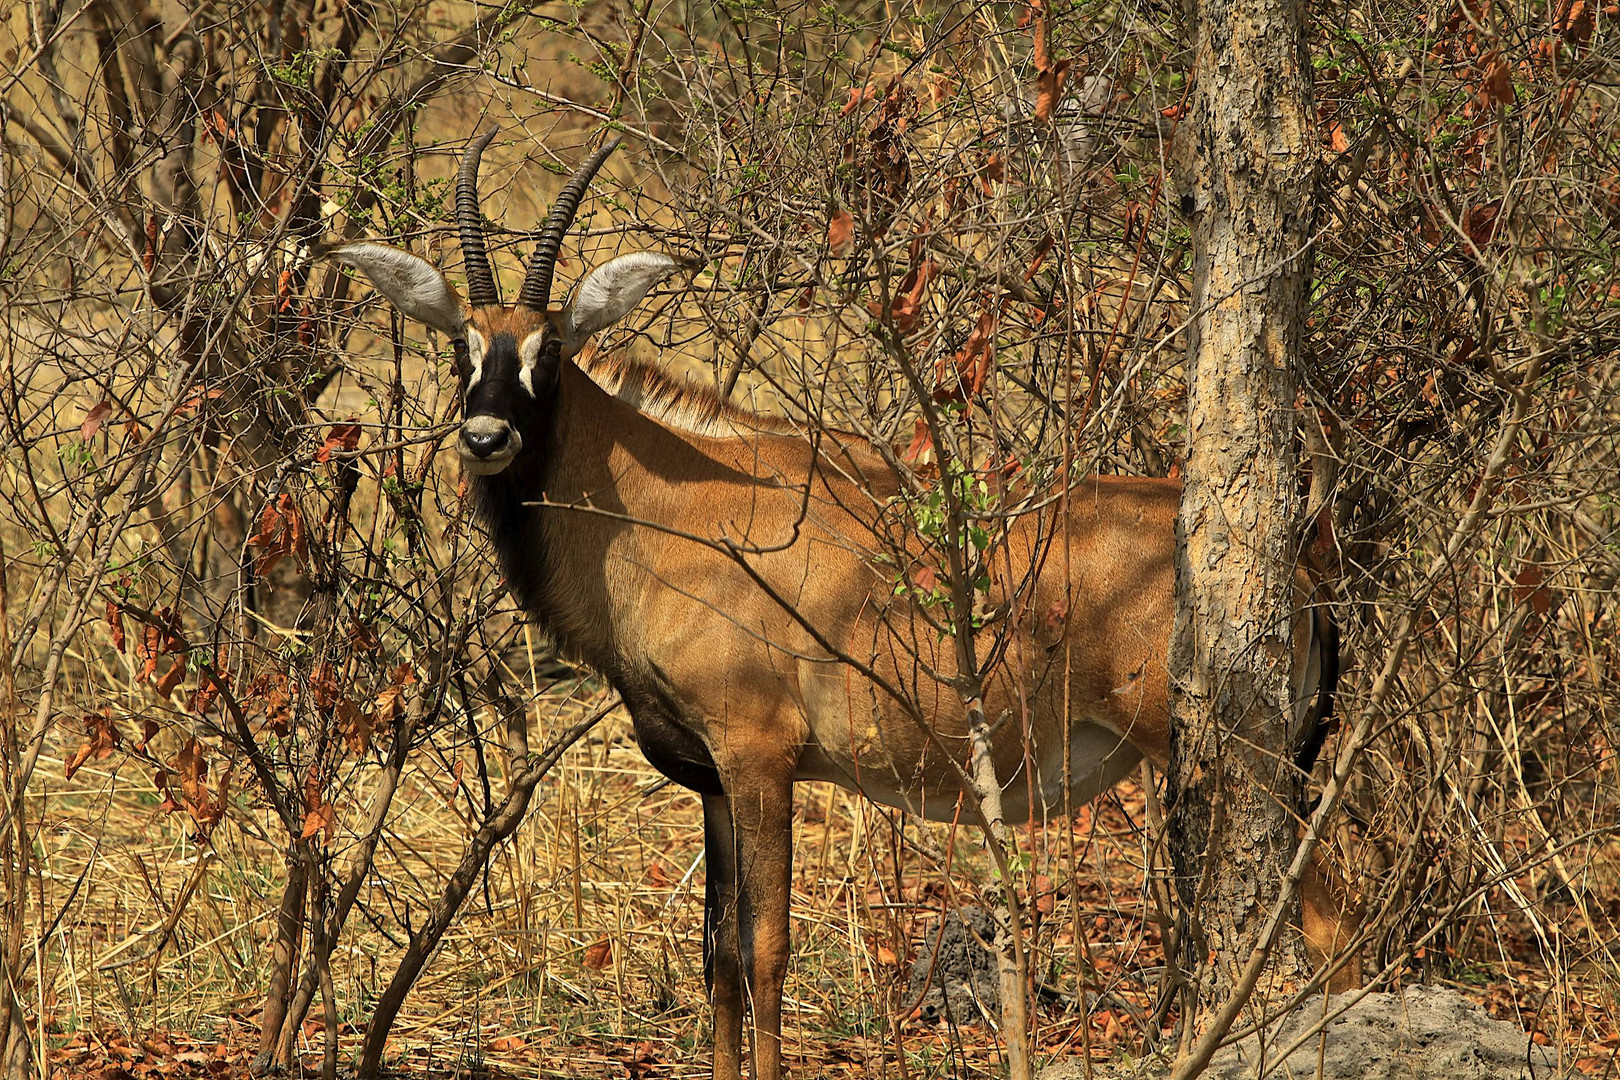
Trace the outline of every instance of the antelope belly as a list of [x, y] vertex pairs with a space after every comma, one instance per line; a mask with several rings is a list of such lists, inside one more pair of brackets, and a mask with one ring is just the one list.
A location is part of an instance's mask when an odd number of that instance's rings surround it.
[[[830, 781], [879, 803], [938, 821], [958, 820], [960, 787], [945, 755], [966, 766], [968, 758], [967, 740], [961, 735], [940, 734], [932, 741], [908, 719], [879, 709], [870, 686], [840, 678], [820, 664], [814, 673], [801, 669], [802, 705], [811, 737], [798, 762], [795, 779]], [[1141, 758], [1138, 749], [1103, 724], [1076, 720], [1068, 734], [1067, 790], [1062, 748], [1065, 741], [1061, 730], [1037, 730], [1029, 754], [1021, 753], [1021, 739], [998, 738], [998, 775], [1002, 781], [1003, 818], [1011, 823], [1054, 817], [1085, 804], [1128, 774]]]

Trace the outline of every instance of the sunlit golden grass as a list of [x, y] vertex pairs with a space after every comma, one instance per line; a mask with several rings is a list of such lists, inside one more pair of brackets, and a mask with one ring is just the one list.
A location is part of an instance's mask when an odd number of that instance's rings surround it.
[[[497, 856], [415, 989], [393, 1033], [400, 1055], [486, 1056], [517, 1074], [572, 1074], [651, 1052], [669, 1075], [701, 1075], [708, 1068], [701, 948], [703, 866], [700, 804], [689, 792], [664, 784], [642, 759], [618, 715], [573, 749], [547, 779], [525, 824]], [[283, 871], [278, 847], [264, 839], [265, 810], [240, 793], [207, 850], [192, 845], [188, 817], [160, 813], [148, 775], [117, 755], [84, 766], [69, 783], [61, 780], [63, 738], [56, 738], [40, 768], [51, 775], [30, 808], [42, 817], [40, 901], [46, 911], [66, 910], [45, 952], [44, 1016], [57, 1035], [112, 1028], [137, 1038], [179, 1031], [211, 1039], [246, 1040], [264, 989], [266, 947]], [[918, 824], [822, 784], [801, 788], [796, 829], [795, 960], [787, 991], [790, 1054], [806, 1066], [827, 1065], [858, 1073], [893, 1066], [897, 1033], [915, 1075], [954, 1075], [994, 1067], [988, 1031], [928, 1032], [905, 1018], [905, 965], [939, 909], [972, 901], [988, 863], [968, 830]], [[452, 759], [420, 759], [395, 801], [373, 878], [389, 890], [368, 886], [333, 962], [340, 1017], [352, 1035], [391, 972], [401, 935], [433, 898], [480, 813], [482, 796], [475, 755], [463, 746]], [[1087, 863], [1082, 881], [1052, 886], [1063, 860], [1054, 829], [1043, 834], [1036, 865], [1047, 878], [1042, 941], [1072, 943], [1072, 903], [1115, 992], [1143, 1000], [1144, 979], [1131, 968], [1159, 963], [1141, 939], [1137, 836], [1115, 809], [1098, 828], [1085, 813], [1075, 838]], [[201, 885], [178, 916], [171, 939], [154, 962], [152, 948], [198, 858], [208, 859]], [[569, 704], [555, 693], [537, 705], [541, 727], [578, 713], [589, 691]], [[1072, 987], [1076, 956], [1067, 943], [1049, 958], [1053, 984]], [[946, 877], [918, 851], [944, 851], [955, 836], [952, 871]], [[356, 783], [343, 822], [363, 818], [368, 793]], [[1050, 1037], [1074, 1040], [1059, 1011], [1048, 1018]], [[503, 790], [498, 754], [487, 746], [493, 792]], [[339, 867], [354, 836], [340, 827], [334, 851]]]

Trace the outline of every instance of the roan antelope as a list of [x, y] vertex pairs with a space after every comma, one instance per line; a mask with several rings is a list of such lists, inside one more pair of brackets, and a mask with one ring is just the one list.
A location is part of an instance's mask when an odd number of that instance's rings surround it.
[[[745, 1003], [753, 1012], [754, 1077], [781, 1076], [780, 1009], [789, 945], [793, 781], [830, 780], [886, 805], [950, 821], [960, 806], [956, 762], [967, 760], [968, 729], [950, 649], [895, 591], [895, 567], [879, 563], [901, 485], [881, 455], [861, 438], [828, 431], [814, 444], [790, 424], [745, 413], [708, 391], [618, 357], [572, 362], [593, 334], [619, 321], [681, 264], [664, 254], [624, 254], [586, 275], [565, 307], [549, 309], [555, 261], [582, 195], [616, 141], [593, 154], [565, 185], [541, 233], [515, 306], [501, 304], [486, 251], [476, 186], [480, 157], [493, 132], [473, 142], [460, 167], [455, 201], [469, 297], [464, 301], [431, 263], [399, 249], [364, 241], [337, 250], [402, 312], [450, 336], [457, 357], [465, 410], [457, 447], [505, 574], [520, 601], [566, 652], [601, 672], [624, 697], [641, 750], [659, 771], [703, 796], [706, 849], [705, 967], [715, 1012], [714, 1076], [727, 1080], [741, 1076]], [[1166, 652], [1171, 629], [1177, 484], [1162, 480], [1095, 476], [1070, 487], [1066, 523], [1052, 500], [1010, 522], [1004, 542], [1014, 571], [991, 600], [1067, 617], [1029, 618], [986, 682], [985, 715], [1021, 717], [998, 725], [991, 745], [1009, 823], [1062, 812], [1097, 796], [1146, 758], [1163, 765], [1169, 753]], [[1331, 693], [1333, 656], [1302, 616], [1295, 661], [1300, 701]], [[882, 684], [911, 696], [912, 712], [877, 687]], [[913, 719], [919, 706], [930, 722], [932, 738]]]

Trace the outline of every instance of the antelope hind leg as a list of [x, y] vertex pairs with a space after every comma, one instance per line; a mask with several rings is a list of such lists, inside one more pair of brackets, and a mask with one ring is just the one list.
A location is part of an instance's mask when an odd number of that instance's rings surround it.
[[[1319, 968], [1333, 961], [1348, 948], [1359, 933], [1362, 913], [1346, 894], [1346, 889], [1336, 883], [1323, 853], [1319, 850], [1303, 874], [1300, 883], [1300, 921], [1308, 956], [1314, 966]], [[1329, 993], [1341, 993], [1362, 987], [1361, 950], [1359, 945], [1329, 979], [1327, 985]]]

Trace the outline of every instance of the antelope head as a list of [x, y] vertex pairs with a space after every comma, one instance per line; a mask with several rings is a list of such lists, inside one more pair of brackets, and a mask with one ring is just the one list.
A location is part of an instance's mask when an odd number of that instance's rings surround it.
[[561, 365], [577, 354], [593, 334], [621, 320], [658, 284], [682, 265], [674, 257], [641, 251], [617, 257], [584, 277], [569, 303], [558, 309], [549, 308], [558, 251], [590, 181], [620, 141], [613, 139], [580, 165], [561, 192], [539, 237], [515, 305], [502, 304], [486, 248], [477, 186], [480, 156], [494, 134], [493, 129], [474, 142], [463, 157], [456, 184], [456, 209], [468, 294], [465, 301], [440, 271], [426, 260], [396, 247], [369, 241], [348, 244], [333, 252], [334, 257], [359, 269], [400, 312], [448, 335], [453, 343], [462, 394], [463, 419], [456, 447], [469, 473], [491, 476], [507, 468], [523, 449], [524, 436], [554, 394]]

